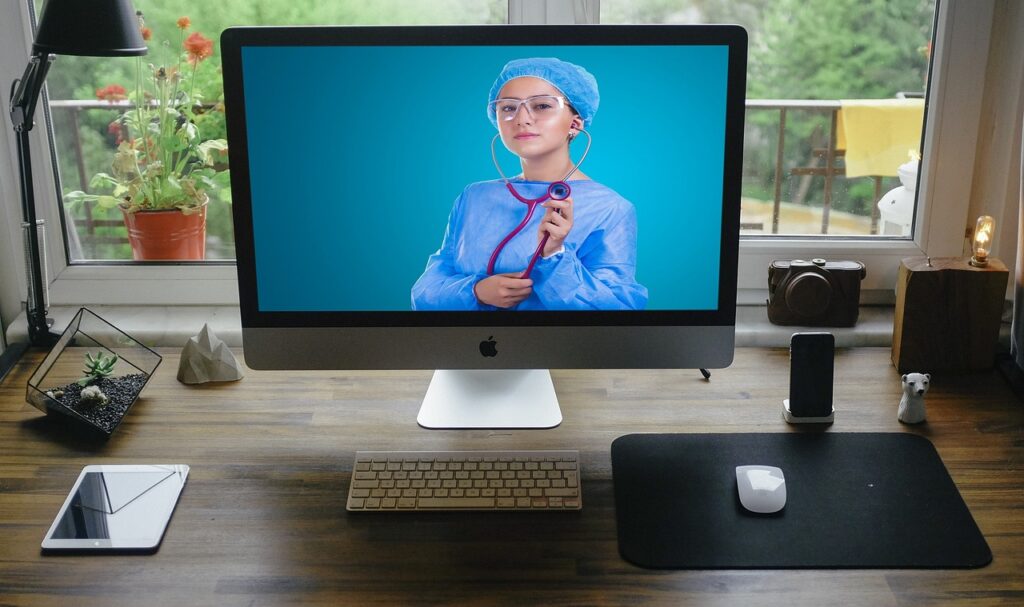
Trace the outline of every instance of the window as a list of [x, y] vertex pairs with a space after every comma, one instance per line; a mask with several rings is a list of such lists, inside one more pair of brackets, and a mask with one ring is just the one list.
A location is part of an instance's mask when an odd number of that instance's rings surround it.
[[[994, 1], [941, 0], [936, 10], [930, 102], [924, 139], [918, 207], [914, 212], [914, 232], [906, 237], [850, 236], [825, 239], [812, 230], [769, 237], [772, 215], [743, 213], [749, 226], [741, 246], [740, 303], [763, 303], [769, 260], [798, 257], [857, 258], [869, 264], [865, 292], [875, 289], [890, 300], [899, 258], [913, 254], [956, 255], [961, 252], [980, 113], [984, 74]], [[49, 222], [48, 259], [51, 281], [51, 303], [141, 303], [146, 304], [229, 303], [237, 300], [233, 266], [224, 263], [178, 264], [82, 263], [89, 259], [126, 259], [125, 245], [103, 240], [117, 238], [94, 221], [95, 244], [89, 249], [81, 237], [77, 257], [74, 238], [68, 238], [72, 256], [69, 264], [57, 226], [62, 225], [62, 206], [56, 200], [57, 185], [49, 178], [43, 150], [51, 149], [42, 110], [32, 134], [39, 214]], [[567, 12], [575, 13], [578, 21], [596, 21], [596, 0], [568, 3], [551, 0], [450, 0], [427, 5], [411, 0], [375, 3], [358, 17], [352, 8], [356, 3], [327, 3], [302, 0], [199, 3], [180, 0], [175, 3], [136, 0], [152, 30], [176, 32], [174, 20], [189, 13], [193, 27], [215, 39], [219, 22], [234, 21], [346, 23], [413, 22], [504, 22], [508, 15], [514, 20], [564, 20]], [[751, 108], [762, 117], [751, 117], [747, 144], [751, 157], [761, 157], [761, 166], [749, 168], [743, 195], [774, 203], [776, 183], [780, 183], [780, 202], [792, 202], [803, 189], [803, 202], [824, 202], [824, 175], [793, 175], [792, 168], [812, 167], [812, 148], [822, 146], [807, 135], [822, 121], [798, 125], [794, 116], [786, 125], [781, 183], [775, 179], [776, 171], [767, 169], [763, 159], [776, 157], [779, 108]], [[741, 23], [780, 4], [798, 10], [831, 11], [832, 2], [743, 2], [668, 0], [637, 2], [606, 0], [600, 3], [602, 22], [696, 19], [693, 6], [700, 6], [709, 20], [724, 19]], [[82, 178], [98, 170], [97, 151], [83, 153], [84, 170], [80, 171], [73, 139], [67, 140], [69, 118], [56, 101], [92, 98], [105, 81], [60, 81], [60, 70], [72, 64], [62, 56], [48, 79], [56, 150], [65, 190], [81, 188]], [[864, 217], [878, 188], [884, 192], [898, 182], [886, 175], [879, 186], [869, 178], [848, 179], [834, 176], [830, 229], [840, 211]], [[927, 44], [928, 21], [898, 31], [914, 40], [903, 45], [905, 58], [915, 68], [900, 72], [901, 83], [890, 88], [912, 94], [918, 78], [923, 79], [923, 54], [907, 54]], [[29, 41], [28, 1], [6, 4], [2, 10], [7, 31], [23, 27], [25, 43], [9, 35], [2, 48], [15, 50]], [[230, 232], [215, 226], [210, 228], [210, 258], [230, 260]], [[82, 109], [78, 120], [93, 125], [92, 142], [110, 145], [117, 136], [107, 132], [110, 117], [83, 119], [81, 114], [101, 110]], [[24, 52], [6, 52], [9, 72], [22, 70]], [[915, 15], [927, 14], [930, 0], [910, 4]], [[76, 215], [68, 223], [78, 236], [87, 220]], [[888, 3], [872, 2], [875, 11], [888, 11]], [[12, 240], [19, 239], [16, 222], [9, 229]], [[755, 66], [757, 48], [751, 47], [751, 68]], [[878, 40], [867, 36], [862, 43], [869, 46]], [[104, 73], [113, 76], [113, 65]]]
[[[386, 0], [370, 3], [279, 0], [272, 1], [226, 0], [215, 2], [135, 0], [150, 51], [146, 56], [125, 58], [61, 57], [51, 69], [47, 82], [57, 161], [64, 200], [67, 250], [71, 263], [128, 260], [141, 253], [129, 245], [126, 227], [127, 219], [111, 197], [99, 203], [67, 195], [74, 191], [95, 195], [114, 193], [106, 175], [117, 175], [111, 166], [121, 145], [139, 141], [135, 128], [135, 99], [162, 99], [165, 105], [187, 108], [191, 103], [202, 103], [190, 116], [199, 144], [226, 139], [219, 54], [216, 42], [224, 28], [239, 23], [254, 25], [337, 24], [504, 23], [507, 9], [502, 1], [450, 0], [427, 3], [410, 0]], [[229, 188], [213, 185], [205, 195], [205, 254], [198, 258], [209, 260], [231, 260], [234, 254]], [[302, 117], [302, 91], [281, 91], [282, 124]], [[214, 152], [214, 180], [226, 185], [227, 154]], [[161, 157], [164, 172], [172, 164]], [[189, 54], [184, 48], [198, 49], [199, 55]], [[211, 55], [206, 57], [202, 44], [207, 44]], [[39, 9], [44, 1], [34, 0]]]
[[602, 5], [602, 23], [739, 23], [747, 29], [750, 40], [741, 229], [743, 235], [833, 235], [910, 237], [911, 231], [934, 8], [933, 0], [903, 0], [881, 4], [851, 0], [806, 3], [801, 0], [714, 2], [643, 0], [606, 0]]

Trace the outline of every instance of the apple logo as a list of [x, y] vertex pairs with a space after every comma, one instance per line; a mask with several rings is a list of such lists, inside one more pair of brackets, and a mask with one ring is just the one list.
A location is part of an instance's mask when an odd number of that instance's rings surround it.
[[488, 339], [480, 342], [479, 347], [480, 353], [485, 357], [495, 357], [497, 354], [496, 342], [493, 338], [493, 336], [489, 336]]

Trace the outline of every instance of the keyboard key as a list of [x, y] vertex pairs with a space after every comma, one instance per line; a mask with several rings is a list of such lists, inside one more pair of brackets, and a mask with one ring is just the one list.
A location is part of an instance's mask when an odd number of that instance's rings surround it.
[[548, 488], [543, 490], [544, 494], [549, 497], [555, 496], [560, 497], [574, 497], [578, 496], [578, 489], [574, 488]]
[[496, 505], [494, 498], [484, 498], [480, 497], [472, 498], [467, 497], [462, 499], [444, 498], [430, 498], [418, 500], [417, 507], [428, 509], [455, 509], [478, 508], [492, 508]]

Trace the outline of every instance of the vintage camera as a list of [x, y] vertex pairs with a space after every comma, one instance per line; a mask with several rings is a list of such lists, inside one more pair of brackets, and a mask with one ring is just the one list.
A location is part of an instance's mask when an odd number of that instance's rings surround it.
[[768, 273], [769, 293], [767, 312], [769, 319], [773, 324], [827, 327], [850, 327], [856, 324], [859, 311], [860, 282], [866, 274], [864, 264], [853, 261], [839, 261], [827, 262], [823, 259], [810, 260], [774, 261], [770, 264]]

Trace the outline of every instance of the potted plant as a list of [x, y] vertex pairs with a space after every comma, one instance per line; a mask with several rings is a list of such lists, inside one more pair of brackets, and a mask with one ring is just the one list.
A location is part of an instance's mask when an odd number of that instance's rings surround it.
[[[178, 20], [180, 51], [175, 51], [175, 60], [167, 65], [142, 64], [142, 57], [137, 58], [135, 93], [127, 95], [122, 87], [112, 85], [97, 90], [97, 97], [125, 105], [125, 110], [110, 126], [118, 141], [110, 172], [99, 173], [91, 180], [90, 187], [109, 190], [108, 194], [92, 194], [76, 191], [65, 194], [65, 201], [71, 205], [91, 201], [102, 209], [120, 208], [135, 260], [200, 260], [205, 257], [206, 213], [210, 191], [223, 190], [220, 199], [229, 201], [229, 177], [226, 161], [227, 144], [224, 139], [204, 138], [201, 129], [205, 108], [201, 94], [196, 91], [196, 74], [200, 64], [212, 55], [214, 42], [197, 32], [186, 35], [191, 23], [186, 16]], [[140, 25], [145, 41], [152, 35], [139, 14]]]

